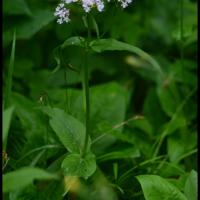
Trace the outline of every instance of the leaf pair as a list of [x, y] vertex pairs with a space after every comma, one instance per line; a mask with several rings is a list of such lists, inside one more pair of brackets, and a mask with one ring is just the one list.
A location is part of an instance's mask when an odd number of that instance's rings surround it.
[[66, 113], [63, 110], [56, 108], [43, 107], [42, 109], [50, 118], [50, 125], [62, 143], [71, 154], [70, 154], [63, 160], [62, 165], [61, 165], [64, 171], [64, 174], [68, 176], [76, 176], [83, 177], [86, 179], [90, 176], [95, 172], [96, 168], [95, 156], [90, 151], [90, 146], [91, 142], [89, 139], [89, 144], [86, 151], [86, 155], [82, 158], [82, 151], [84, 147], [85, 135], [86, 135], [85, 131], [85, 126], [79, 121], [77, 119]]
[[60, 46], [62, 50], [68, 46], [78, 46], [83, 48], [87, 48], [89, 46], [90, 49], [95, 52], [100, 53], [106, 51], [127, 51], [135, 54], [139, 56], [144, 60], [148, 62], [151, 66], [151, 67], [149, 70], [154, 72], [155, 80], [160, 83], [163, 79], [163, 72], [158, 62], [151, 56], [147, 53], [145, 52], [141, 49], [135, 46], [110, 38], [106, 39], [99, 39], [91, 41], [88, 45], [86, 40], [82, 37], [70, 37]]

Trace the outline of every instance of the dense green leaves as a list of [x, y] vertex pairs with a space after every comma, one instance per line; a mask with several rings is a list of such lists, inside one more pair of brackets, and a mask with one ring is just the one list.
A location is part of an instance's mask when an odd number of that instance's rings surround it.
[[36, 33], [42, 28], [48, 24], [52, 21], [53, 21], [54, 17], [52, 14], [52, 12], [48, 10], [36, 10], [38, 11], [34, 11], [33, 16], [32, 18], [26, 20], [20, 27], [16, 27], [17, 31], [17, 37], [21, 39], [28, 39], [34, 35]]
[[141, 176], [137, 176], [137, 178], [139, 181], [143, 190], [145, 198], [145, 200], [160, 200], [164, 199], [183, 200], [187, 200], [187, 198], [173, 185], [163, 178], [159, 176], [155, 175], [139, 175]]
[[29, 167], [26, 167], [10, 172], [3, 175], [3, 192], [7, 192], [17, 190], [22, 189], [33, 182], [35, 179], [42, 180], [58, 179], [58, 176], [47, 172], [44, 170], [37, 168]]
[[[56, 2], [51, 0], [44, 1], [26, 0], [3, 0], [3, 44], [4, 48], [3, 89], [3, 161], [2, 166], [3, 174], [3, 200], [62, 200], [66, 199], [125, 200], [129, 199], [140, 200], [160, 200], [164, 199], [175, 200], [197, 200], [197, 194], [197, 102], [197, 0], [168, 1], [164, 0], [154, 1], [134, 1], [127, 9], [121, 9], [113, 2], [105, 6], [104, 12], [98, 13], [96, 9], [85, 16], [80, 5], [70, 4], [70, 23], [59, 25], [56, 21], [54, 14]], [[83, 72], [85, 61], [88, 66], [88, 72], [90, 99], [90, 120], [87, 132], [90, 136], [88, 149], [83, 153], [86, 131], [85, 125], [86, 120], [83, 78]], [[49, 181], [59, 178], [54, 174], [59, 174], [61, 178], [56, 181]], [[85, 51], [89, 54], [85, 60]], [[17, 34], [12, 35], [15, 29]]]

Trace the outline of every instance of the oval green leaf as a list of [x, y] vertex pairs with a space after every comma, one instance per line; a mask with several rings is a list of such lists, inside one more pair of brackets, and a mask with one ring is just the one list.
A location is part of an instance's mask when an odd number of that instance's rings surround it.
[[177, 187], [163, 178], [159, 176], [155, 175], [141, 175], [136, 177], [138, 179], [140, 183], [144, 194], [145, 200], [165, 200], [163, 199], [170, 200], [187, 200], [187, 198], [181, 193]]
[[96, 163], [94, 154], [90, 153], [88, 153], [83, 159], [80, 154], [71, 154], [66, 157], [63, 161], [62, 163], [62, 167], [66, 176], [75, 176], [82, 177], [86, 179], [92, 175], [95, 172], [96, 168]]
[[130, 51], [128, 52], [134, 53], [138, 55], [143, 59], [150, 63], [152, 66], [152, 70], [154, 70], [158, 79], [158, 81], [162, 80], [163, 76], [163, 72], [160, 66], [156, 60], [151, 56], [150, 55], [139, 48], [135, 46], [113, 39], [100, 39], [96, 40], [93, 40], [90, 44], [91, 49], [94, 51], [99, 53], [105, 51]]
[[68, 114], [63, 110], [56, 108], [54, 108], [44, 107], [43, 110], [45, 112], [50, 116], [50, 125], [60, 140], [67, 149], [69, 152], [80, 153], [81, 153], [82, 150], [84, 145], [85, 135], [85, 126], [79, 121], [75, 118]]

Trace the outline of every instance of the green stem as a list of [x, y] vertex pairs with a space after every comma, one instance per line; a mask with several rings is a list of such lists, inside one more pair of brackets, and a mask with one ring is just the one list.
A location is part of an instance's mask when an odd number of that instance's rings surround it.
[[[183, 0], [180, 0], [180, 38], [181, 44], [180, 42], [180, 47], [181, 61], [182, 63], [183, 64], [183, 59], [184, 55], [183, 52], [184, 54], [183, 49]], [[182, 67], [184, 66], [182, 65]]]
[[85, 53], [85, 58], [83, 72], [83, 77], [84, 75], [83, 80], [84, 91], [85, 105], [85, 120], [86, 132], [85, 137], [84, 146], [82, 154], [84, 156], [87, 150], [89, 137], [89, 131], [90, 115], [90, 106], [89, 89], [88, 72], [88, 62], [87, 64], [88, 56], [88, 51], [86, 48]]
[[181, 63], [182, 73], [182, 77], [184, 77], [183, 63], [184, 55], [184, 45], [183, 36], [184, 38], [183, 34], [183, 30], [184, 32], [183, 27], [183, 0], [180, 0], [180, 55]]
[[89, 25], [88, 14], [86, 17], [87, 22], [88, 36], [88, 40], [86, 44], [85, 51], [84, 59], [83, 74], [83, 85], [84, 89], [85, 107], [85, 125], [86, 129], [84, 145], [82, 153], [82, 156], [84, 156], [87, 151], [89, 138], [89, 134], [90, 116], [90, 102], [89, 85], [89, 80], [88, 76], [89, 72], [88, 67], [88, 46], [91, 36]]

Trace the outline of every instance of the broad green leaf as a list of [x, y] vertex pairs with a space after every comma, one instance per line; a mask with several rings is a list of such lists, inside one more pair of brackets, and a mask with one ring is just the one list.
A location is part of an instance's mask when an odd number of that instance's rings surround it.
[[23, 14], [31, 16], [31, 12], [25, 0], [4, 0], [3, 3], [3, 10], [5, 14], [12, 15], [23, 15]]
[[[116, 83], [112, 82], [111, 83], [103, 84], [96, 86], [90, 88], [91, 95], [90, 102], [91, 111], [90, 116], [90, 135], [92, 139], [94, 139], [105, 133], [113, 128], [113, 126], [117, 125], [123, 122], [125, 117], [126, 107], [129, 100], [128, 97], [128, 91]], [[78, 119], [84, 124], [85, 119], [85, 115], [83, 109], [83, 95], [81, 91], [75, 90], [68, 90], [69, 99], [68, 100], [69, 104], [70, 112], [74, 117]], [[104, 149], [115, 141], [114, 137], [108, 134], [104, 137], [103, 137], [94, 145], [95, 151], [100, 151]], [[117, 129], [120, 131], [122, 130], [123, 126], [122, 126]], [[66, 109], [66, 104], [61, 107]], [[101, 125], [106, 123], [110, 126]], [[66, 96], [63, 92], [62, 98]], [[58, 95], [61, 97], [62, 94], [56, 93]], [[59, 99], [56, 100], [59, 101]]]
[[64, 169], [64, 174], [67, 176], [75, 176], [82, 177], [86, 179], [92, 175], [95, 172], [96, 168], [96, 163], [94, 154], [90, 153], [86, 154], [84, 158], [81, 158], [80, 154], [73, 154], [75, 153], [68, 155], [63, 161], [61, 167], [62, 165], [63, 171]]
[[12, 116], [14, 109], [13, 105], [12, 107], [10, 107], [3, 111], [3, 147], [5, 150], [6, 146], [7, 140], [9, 129]]
[[187, 200], [187, 198], [179, 191], [177, 187], [163, 178], [159, 176], [155, 175], [141, 175], [137, 176], [137, 178], [140, 183], [144, 194], [145, 200], [160, 200], [164, 199], [175, 200]]
[[20, 189], [22, 189], [32, 183], [35, 179], [44, 180], [54, 179], [58, 179], [58, 176], [54, 174], [51, 174], [42, 169], [31, 167], [26, 167], [22, 168], [12, 172], [9, 172], [3, 175], [3, 192], [7, 192], [14, 191]]
[[197, 172], [193, 170], [192, 170], [189, 175], [187, 180], [186, 181], [185, 185], [184, 192], [188, 199], [189, 200], [195, 200], [199, 199], [197, 197], [198, 193], [197, 186]]
[[158, 79], [158, 81], [162, 80], [163, 73], [160, 66], [157, 61], [148, 54], [139, 48], [135, 46], [131, 45], [127, 43], [121, 42], [114, 39], [99, 39], [97, 40], [93, 40], [90, 44], [90, 48], [91, 46], [92, 50], [99, 53], [105, 51], [128, 51], [132, 53], [134, 53], [138, 55], [143, 59], [150, 63], [152, 66], [152, 70], [155, 71], [155, 75]]
[[55, 19], [55, 17], [52, 12], [53, 11], [47, 10], [37, 10], [33, 13], [33, 17], [32, 17], [29, 19], [28, 19], [20, 25], [16, 27], [17, 33], [17, 38], [22, 39], [28, 39], [30, 38], [45, 26], [47, 25]]
[[108, 153], [105, 154], [98, 157], [97, 159], [99, 162], [103, 162], [109, 160], [120, 159], [135, 158], [140, 156], [140, 153], [138, 149], [136, 148], [126, 148], [128, 149], [124, 149], [116, 151], [115, 151]]
[[41, 109], [50, 116], [50, 124], [52, 128], [55, 132], [58, 137], [63, 144], [68, 150], [68, 151], [73, 152], [80, 153], [82, 150], [84, 145], [85, 133], [85, 126], [79, 121], [75, 118], [68, 114], [63, 110], [56, 108], [51, 108], [45, 107]]

